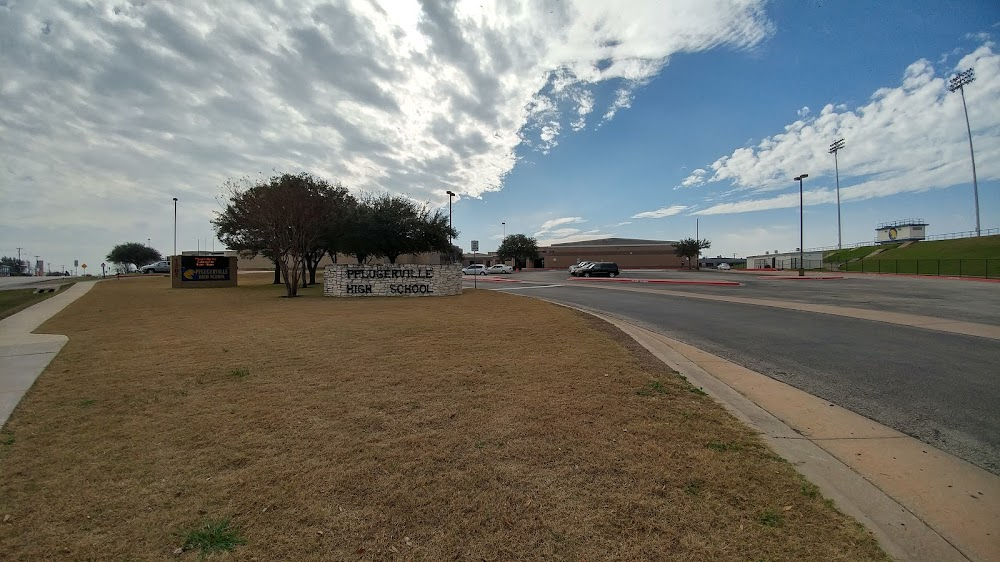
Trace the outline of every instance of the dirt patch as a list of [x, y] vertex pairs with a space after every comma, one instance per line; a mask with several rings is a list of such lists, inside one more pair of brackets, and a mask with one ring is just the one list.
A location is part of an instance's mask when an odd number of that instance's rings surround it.
[[239, 289], [172, 290], [164, 277], [103, 282], [39, 330], [70, 335], [70, 341], [22, 402], [0, 435], [0, 519], [0, 548], [10, 560], [116, 560], [199, 559], [196, 551], [176, 553], [190, 532], [209, 521], [227, 521], [243, 543], [214, 560], [886, 560], [876, 541], [855, 522], [835, 510], [744, 426], [665, 367], [613, 329], [571, 310], [489, 290], [436, 299], [326, 299], [313, 287], [300, 299], [277, 298], [284, 291], [262, 275], [242, 277]]

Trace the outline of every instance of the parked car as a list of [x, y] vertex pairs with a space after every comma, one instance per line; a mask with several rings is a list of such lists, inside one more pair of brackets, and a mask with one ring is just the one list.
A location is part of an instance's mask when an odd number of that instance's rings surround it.
[[493, 274], [512, 274], [514, 271], [512, 267], [508, 265], [504, 264], [496, 264], [486, 269], [486, 273]]
[[582, 261], [580, 262], [569, 266], [569, 273], [572, 274], [576, 271], [586, 267], [594, 263], [590, 261]]
[[727, 263], [722, 263], [718, 264], [717, 269], [722, 270], [730, 270], [731, 266]]
[[169, 261], [159, 261], [152, 264], [146, 265], [140, 268], [141, 273], [145, 274], [150, 273], [170, 273], [170, 266]]
[[482, 264], [472, 264], [462, 269], [463, 274], [468, 275], [486, 275], [486, 266]]
[[613, 262], [596, 262], [577, 270], [571, 274], [575, 276], [590, 277], [602, 276], [617, 277], [620, 273], [619, 266]]

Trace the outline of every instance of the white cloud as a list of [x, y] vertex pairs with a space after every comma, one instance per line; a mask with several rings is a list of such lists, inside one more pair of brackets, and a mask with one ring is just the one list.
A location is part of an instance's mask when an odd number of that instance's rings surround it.
[[633, 88], [622, 88], [616, 91], [616, 97], [614, 101], [603, 117], [603, 120], [607, 121], [613, 118], [617, 111], [621, 109], [630, 108], [634, 90]]
[[594, 98], [592, 93], [585, 90], [581, 90], [573, 97], [577, 104], [577, 112], [578, 118], [570, 124], [573, 131], [578, 131], [583, 129], [586, 124], [586, 117], [593, 111], [594, 105]]
[[968, 39], [973, 40], [980, 43], [984, 43], [991, 40], [991, 34], [987, 32], [979, 32], [975, 33], [967, 33], [964, 38]]
[[169, 238], [170, 197], [181, 198], [181, 239], [205, 232], [222, 182], [230, 177], [278, 171], [308, 171], [358, 189], [404, 193], [422, 201], [444, 204], [447, 189], [472, 198], [499, 189], [517, 161], [516, 149], [523, 143], [544, 151], [556, 146], [566, 113], [570, 130], [582, 129], [595, 103], [592, 93], [602, 84], [618, 89], [614, 110], [628, 107], [634, 90], [658, 74], [672, 55], [720, 47], [748, 48], [774, 32], [760, 0], [635, 0], [620, 4], [582, 0], [554, 3], [466, 0], [455, 2], [388, 0], [345, 0], [339, 3], [202, 1], [140, 2], [96, 0], [87, 3], [40, 0], [2, 4], [3, 55], [0, 59], [0, 152], [5, 158], [0, 174], [0, 234], [5, 240], [36, 236], [37, 228], [55, 225], [100, 233], [86, 238], [92, 256], [124, 238]]
[[801, 118], [804, 118], [808, 116], [810, 112], [810, 108], [807, 106], [803, 106], [803, 107], [796, 111], [797, 115]]
[[672, 205], [674, 206], [665, 207], [651, 211], [642, 212], [632, 216], [631, 218], [641, 219], [644, 218], [663, 218], [675, 215], [680, 213], [689, 208], [688, 206], [680, 205]]
[[626, 221], [618, 223], [614, 225], [612, 226], [614, 227], [618, 227], [632, 224], [632, 221]]
[[[581, 217], [564, 217], [562, 218], [552, 219], [542, 223], [539, 227], [540, 232], [552, 231], [555, 227], [567, 224], [580, 223], [586, 222], [586, 220]], [[541, 234], [536, 234], [537, 236]]]
[[560, 129], [560, 123], [556, 121], [550, 121], [547, 125], [543, 126], [539, 136], [541, 140], [539, 147], [543, 154], [547, 154], [551, 149], [558, 145], [556, 138], [558, 136]]
[[[784, 132], [763, 139], [757, 146], [740, 148], [710, 164], [711, 175], [705, 179], [706, 187], [719, 182], [729, 187], [719, 204], [692, 213], [703, 215], [745, 212], [798, 206], [798, 193], [793, 177], [808, 172], [806, 204], [824, 204], [836, 200], [832, 193], [834, 158], [827, 152], [830, 142], [845, 137], [847, 146], [839, 153], [841, 201], [855, 201], [948, 187], [969, 181], [968, 145], [960, 96], [947, 91], [947, 80], [956, 69], [975, 68], [977, 80], [965, 89], [976, 150], [977, 170], [981, 181], [1000, 179], [1000, 104], [1000, 55], [993, 52], [993, 43], [986, 43], [939, 74], [927, 60], [918, 60], [905, 69], [900, 86], [879, 88], [867, 104], [852, 110], [828, 103], [817, 117], [795, 121], [784, 128]], [[794, 194], [758, 197], [765, 193], [796, 190]], [[695, 186], [697, 178], [689, 177]]]
[[684, 179], [678, 187], [695, 187], [704, 184], [708, 171], [701, 168], [697, 168], [691, 172], [691, 174]]
[[547, 246], [559, 243], [575, 242], [605, 238], [609, 237], [614, 235], [609, 233], [605, 233], [598, 230], [581, 231], [577, 229], [563, 229], [550, 233], [545, 238], [538, 238], [538, 242], [539, 246]]

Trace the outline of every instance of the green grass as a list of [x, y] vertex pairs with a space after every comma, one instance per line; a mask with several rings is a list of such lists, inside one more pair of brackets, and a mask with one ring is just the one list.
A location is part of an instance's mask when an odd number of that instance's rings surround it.
[[[851, 272], [909, 274], [916, 275], [980, 277], [1000, 278], [1000, 236], [981, 237], [950, 240], [918, 242], [904, 248], [893, 247], [870, 259], [859, 260], [844, 264], [840, 270]], [[837, 261], [848, 255], [844, 251], [831, 253], [824, 261]], [[854, 249], [861, 253], [874, 249], [871, 247]]]
[[823, 261], [826, 263], [837, 263], [850, 261], [850, 260], [863, 258], [869, 255], [878, 249], [893, 248], [901, 244], [896, 244], [878, 245], [866, 246], [855, 248], [835, 251], [825, 255]]
[[216, 521], [208, 521], [199, 527], [187, 533], [184, 544], [183, 550], [199, 550], [202, 556], [206, 556], [216, 552], [231, 551], [237, 546], [245, 544], [245, 541], [236, 530], [230, 528], [230, 520], [225, 519]]
[[665, 394], [667, 391], [663, 383], [657, 380], [650, 381], [647, 386], [635, 391], [638, 395], [647, 397], [657, 394]]
[[249, 370], [245, 368], [238, 368], [231, 370], [229, 374], [233, 377], [239, 379], [243, 379], [249, 376]]
[[734, 443], [727, 443], [712, 441], [705, 446], [710, 449], [719, 452], [734, 451], [738, 451], [742, 449], [741, 445]]
[[0, 291], [0, 319], [10, 316], [61, 292], [73, 284], [63, 286], [56, 292], [35, 294], [35, 288], [4, 290]]
[[930, 241], [923, 241], [912, 244], [905, 248], [896, 248], [879, 254], [878, 259], [984, 259], [989, 258], [1000, 259], [1000, 235], [994, 236], [974, 237], [950, 240]]
[[782, 513], [768, 509], [760, 516], [760, 521], [763, 525], [771, 527], [781, 527], [784, 523], [784, 518]]

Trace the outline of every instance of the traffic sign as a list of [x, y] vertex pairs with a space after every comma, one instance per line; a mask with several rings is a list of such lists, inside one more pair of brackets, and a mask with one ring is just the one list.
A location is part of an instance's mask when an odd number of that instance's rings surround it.
[[85, 269], [88, 267], [86, 263], [82, 264], [81, 264], [80, 268], [81, 266], [84, 270]]
[[474, 252], [478, 252], [479, 248], [479, 241], [477, 240], [472, 240], [471, 243], [471, 250]]

